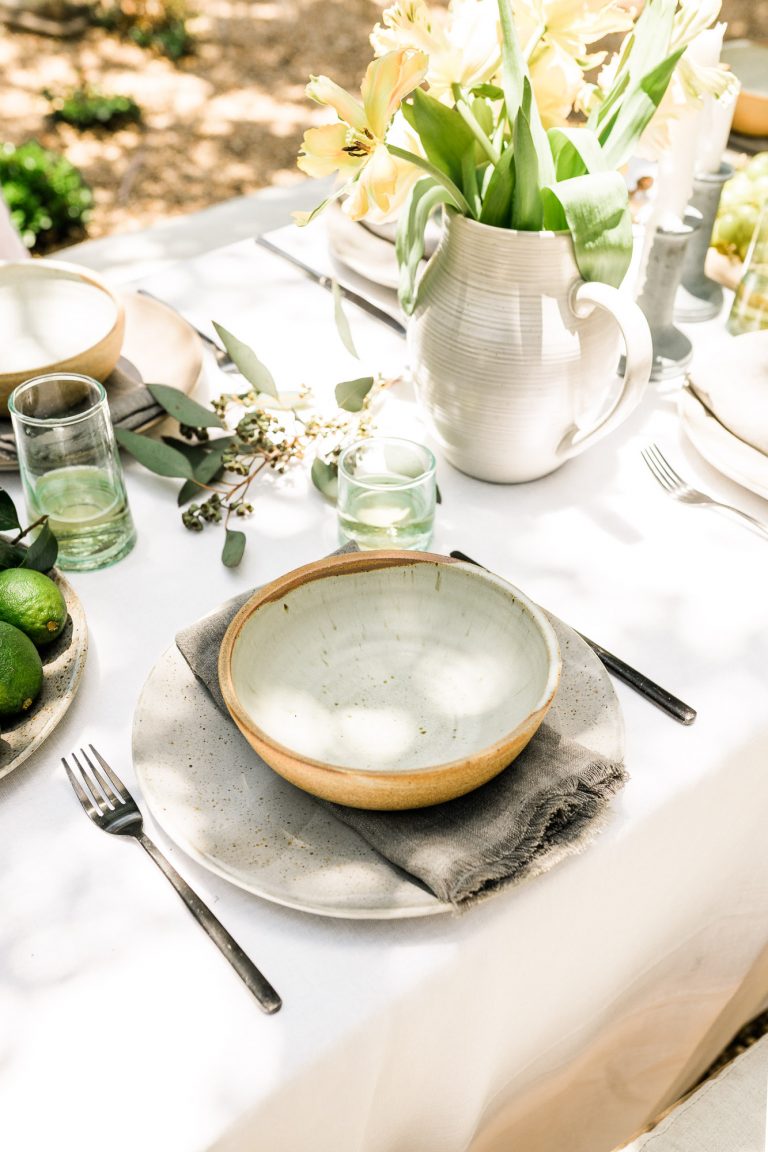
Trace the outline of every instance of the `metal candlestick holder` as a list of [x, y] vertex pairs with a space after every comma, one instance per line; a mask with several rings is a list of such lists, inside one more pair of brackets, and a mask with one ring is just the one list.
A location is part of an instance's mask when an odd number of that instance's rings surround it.
[[661, 227], [657, 228], [649, 255], [645, 280], [637, 303], [645, 315], [651, 331], [653, 351], [653, 361], [650, 380], [658, 381], [682, 374], [691, 362], [693, 351], [691, 341], [673, 323], [675, 300], [680, 283], [687, 246], [701, 224], [700, 212], [689, 208], [682, 223], [675, 229]]
[[680, 287], [675, 298], [674, 317], [676, 321], [685, 323], [705, 321], [719, 314], [723, 303], [723, 294], [721, 286], [705, 274], [705, 262], [724, 184], [733, 176], [734, 168], [724, 161], [716, 173], [699, 173], [694, 180], [691, 207], [701, 214], [702, 222], [689, 241], [684, 256]]

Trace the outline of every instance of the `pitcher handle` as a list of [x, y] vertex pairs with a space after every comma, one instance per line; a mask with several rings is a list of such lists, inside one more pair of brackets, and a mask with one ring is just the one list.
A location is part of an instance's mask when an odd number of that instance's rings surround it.
[[620, 329], [625, 345], [625, 369], [619, 392], [610, 407], [599, 415], [590, 427], [574, 428], [565, 435], [558, 447], [558, 455], [566, 459], [579, 453], [625, 420], [640, 401], [650, 378], [653, 354], [650, 330], [644, 314], [636, 303], [617, 289], [605, 283], [579, 281], [571, 291], [569, 302], [574, 315], [580, 319], [588, 317], [597, 306], [612, 314]]

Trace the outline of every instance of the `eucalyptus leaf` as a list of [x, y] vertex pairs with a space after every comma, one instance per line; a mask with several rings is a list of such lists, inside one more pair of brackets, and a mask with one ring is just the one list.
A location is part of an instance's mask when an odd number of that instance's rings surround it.
[[46, 521], [41, 528], [33, 541], [26, 550], [20, 567], [34, 570], [45, 573], [49, 571], [55, 564], [58, 554], [58, 541]]
[[260, 361], [251, 347], [214, 321], [213, 325], [225, 348], [246, 380], [260, 392], [279, 398], [278, 389], [270, 372]]
[[148, 384], [147, 388], [153, 397], [167, 413], [182, 424], [193, 428], [212, 427], [224, 427], [222, 420], [209, 408], [203, 406], [177, 389], [166, 385], [158, 384]]
[[205, 454], [193, 461], [194, 473], [193, 478], [185, 481], [177, 496], [177, 504], [180, 508], [191, 501], [203, 491], [203, 485], [207, 485], [220, 478], [223, 473], [222, 458], [226, 450], [235, 440], [234, 436], [220, 437], [211, 443], [209, 447], [202, 446]]
[[225, 534], [225, 541], [221, 558], [224, 565], [230, 568], [237, 567], [240, 563], [245, 550], [246, 540], [246, 536], [242, 531], [234, 530], [227, 528]]
[[194, 475], [192, 463], [182, 452], [162, 442], [120, 427], [115, 429], [115, 436], [119, 444], [127, 450], [142, 464], [151, 471], [161, 476], [191, 479]]
[[14, 502], [9, 493], [4, 489], [0, 488], [0, 531], [12, 530], [21, 528]]
[[362, 410], [364, 401], [374, 384], [374, 377], [369, 376], [342, 382], [335, 387], [335, 397], [337, 405], [344, 410], [354, 413]]
[[348, 319], [343, 308], [343, 298], [341, 289], [336, 279], [331, 282], [334, 307], [334, 317], [337, 330], [340, 338], [345, 347], [354, 358], [359, 359], [359, 355], [355, 346]]
[[621, 173], [611, 171], [586, 175], [562, 182], [543, 190], [543, 197], [553, 196], [560, 203], [572, 237], [576, 261], [581, 275], [587, 281], [601, 281], [618, 288], [630, 265], [633, 240], [627, 188]]
[[311, 478], [314, 485], [324, 496], [335, 501], [338, 489], [338, 466], [334, 463], [325, 462], [317, 456], [311, 465]]

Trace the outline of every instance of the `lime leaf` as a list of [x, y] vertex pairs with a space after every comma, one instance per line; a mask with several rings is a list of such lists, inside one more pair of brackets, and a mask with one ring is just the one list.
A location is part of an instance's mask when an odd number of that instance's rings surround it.
[[258, 358], [252, 348], [214, 321], [213, 325], [227, 351], [246, 380], [260, 392], [279, 398], [277, 386], [271, 374]]
[[354, 413], [362, 410], [364, 401], [374, 383], [374, 378], [369, 376], [339, 383], [335, 389], [335, 396], [338, 406], [346, 411]]
[[24, 549], [15, 545], [4, 539], [0, 538], [0, 570], [18, 567], [22, 563], [25, 553]]
[[193, 478], [193, 466], [189, 459], [181, 452], [161, 442], [123, 428], [115, 428], [115, 435], [119, 444], [126, 449], [145, 467], [156, 474], [169, 477]]
[[237, 567], [241, 560], [245, 549], [246, 541], [246, 537], [243, 532], [229, 529], [226, 529], [225, 541], [221, 558], [224, 565], [231, 568]]
[[338, 488], [338, 466], [334, 463], [329, 463], [317, 458], [313, 462], [311, 469], [311, 478], [316, 488], [326, 497], [335, 501]]
[[359, 359], [359, 355], [356, 349], [352, 335], [348, 319], [343, 309], [341, 288], [334, 278], [331, 282], [334, 307], [334, 318], [339, 336], [346, 349], [354, 358]]
[[15, 529], [20, 529], [21, 526], [19, 521], [14, 503], [9, 493], [0, 487], [0, 531]]
[[193, 428], [212, 427], [224, 427], [223, 422], [212, 410], [201, 405], [186, 395], [178, 389], [165, 385], [152, 383], [147, 385], [149, 392], [157, 402], [166, 412], [180, 423]]
[[55, 564], [58, 554], [58, 541], [46, 522], [40, 530], [35, 539], [27, 548], [20, 567], [34, 570], [45, 573], [49, 571]]

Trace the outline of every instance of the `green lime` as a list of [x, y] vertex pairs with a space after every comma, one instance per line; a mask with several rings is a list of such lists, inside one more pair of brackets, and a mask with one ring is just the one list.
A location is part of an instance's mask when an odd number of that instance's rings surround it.
[[14, 568], [0, 572], [0, 620], [13, 625], [22, 631], [38, 646], [48, 644], [60, 634], [67, 620], [67, 608], [60, 590], [53, 580], [44, 574], [30, 569]]
[[17, 714], [28, 710], [39, 693], [43, 683], [43, 669], [39, 653], [29, 637], [11, 624], [0, 621], [0, 715], [5, 716]]

